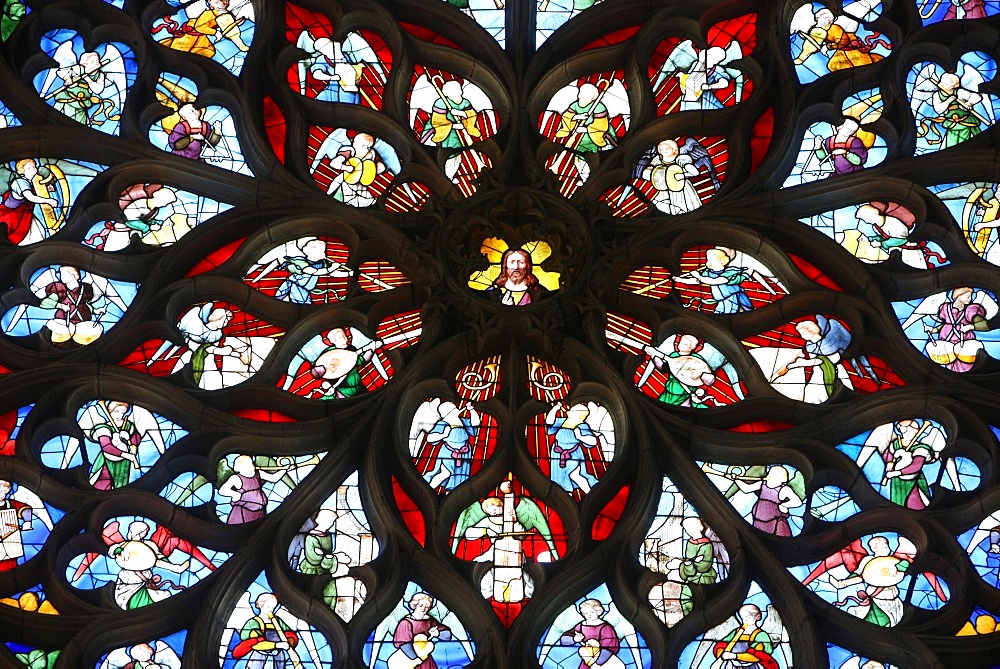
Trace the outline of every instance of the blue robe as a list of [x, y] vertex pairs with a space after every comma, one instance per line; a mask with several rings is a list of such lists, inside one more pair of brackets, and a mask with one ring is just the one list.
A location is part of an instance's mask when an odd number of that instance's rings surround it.
[[[570, 479], [569, 475], [576, 469], [580, 469], [580, 475], [593, 487], [598, 481], [587, 469], [586, 449], [588, 445], [580, 441], [576, 435], [574, 429], [563, 427], [567, 418], [557, 418], [554, 423], [547, 428], [547, 435], [554, 435], [554, 443], [550, 452], [550, 479], [555, 483], [570, 493], [579, 488], [578, 484]], [[583, 436], [597, 436], [587, 423], [581, 423], [578, 427]]]
[[453, 489], [468, 479], [471, 473], [471, 446], [468, 439], [476, 437], [477, 431], [472, 425], [468, 418], [462, 417], [462, 427], [451, 427], [445, 420], [438, 420], [427, 434], [444, 432], [450, 428], [445, 437], [434, 443], [442, 445], [437, 457], [437, 467], [424, 475], [425, 480], [429, 482], [446, 467], [451, 473], [451, 477], [444, 482], [444, 487], [449, 490]]

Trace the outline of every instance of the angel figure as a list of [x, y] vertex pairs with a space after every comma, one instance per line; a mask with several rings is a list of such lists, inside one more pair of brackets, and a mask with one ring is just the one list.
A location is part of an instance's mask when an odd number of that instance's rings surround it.
[[420, 111], [429, 115], [422, 128], [417, 129], [421, 143], [451, 149], [466, 148], [484, 139], [484, 128], [480, 127], [480, 114], [492, 115], [492, 103], [483, 91], [474, 84], [453, 79], [446, 80], [442, 74], [431, 74], [424, 72], [414, 84], [410, 98], [411, 117], [416, 122]]
[[149, 643], [140, 643], [127, 647], [119, 648], [109, 653], [97, 669], [182, 669], [181, 660], [175, 651], [164, 640], [156, 640]]
[[826, 69], [830, 72], [871, 64], [883, 59], [892, 46], [877, 34], [859, 35], [861, 21], [876, 17], [880, 9], [881, 0], [858, 0], [845, 5], [842, 14], [836, 15], [826, 7], [815, 9], [815, 4], [807, 3], [797, 9], [790, 24], [793, 52], [799, 50], [794, 59], [795, 66], [804, 66], [811, 58], [826, 61]]
[[166, 135], [163, 148], [174, 155], [196, 161], [217, 163], [221, 166], [243, 172], [242, 156], [238, 157], [229, 145], [229, 135], [235, 134], [229, 125], [223, 122], [223, 108], [199, 106], [197, 88], [194, 83], [182, 78], [162, 76], [157, 81], [156, 96], [159, 103], [173, 112], [159, 121], [159, 126]]
[[[236, 669], [283, 669], [289, 666], [296, 668], [320, 669], [331, 665], [332, 658], [328, 647], [320, 648], [317, 644], [317, 633], [307, 622], [297, 617], [280, 604], [278, 597], [272, 591], [258, 587], [259, 578], [240, 599], [230, 617], [220, 645], [220, 658], [235, 660], [234, 664], [226, 664]], [[257, 592], [255, 598], [251, 592]]]
[[961, 70], [954, 72], [943, 72], [935, 63], [927, 63], [917, 72], [911, 88], [911, 109], [918, 125], [918, 135], [929, 147], [946, 148], [957, 145], [974, 137], [995, 123], [994, 96], [980, 92], [986, 80], [979, 68], [968, 62], [960, 62]]
[[[836, 602], [836, 606], [856, 605], [847, 607], [847, 612], [870, 623], [883, 627], [893, 627], [901, 621], [904, 613], [904, 606], [898, 586], [905, 577], [907, 569], [915, 557], [916, 549], [906, 537], [899, 537], [897, 550], [893, 552], [888, 537], [876, 535], [869, 539], [867, 552], [858, 541], [849, 547], [851, 552], [841, 563], [851, 574], [843, 580], [828, 574], [827, 581], [838, 590], [861, 584], [864, 590], [858, 591], [858, 596], [848, 596], [844, 600]], [[833, 568], [824, 561], [819, 567]], [[808, 580], [814, 579], [815, 569]]]
[[310, 166], [310, 171], [315, 174], [323, 159], [329, 159], [329, 166], [335, 173], [326, 190], [327, 194], [348, 205], [361, 208], [372, 206], [379, 194], [373, 187], [380, 175], [396, 176], [401, 169], [401, 164], [395, 151], [388, 143], [365, 132], [350, 133], [345, 129], [338, 129], [328, 135], [320, 146]]
[[705, 262], [704, 267], [672, 277], [675, 283], [709, 286], [711, 298], [695, 298], [685, 306], [691, 307], [696, 304], [711, 306], [714, 314], [732, 314], [752, 310], [753, 306], [744, 284], [757, 283], [773, 295], [777, 294], [772, 282], [779, 289], [783, 289], [768, 268], [747, 254], [739, 252], [727, 247], [717, 246], [705, 251]]
[[736, 369], [718, 349], [690, 334], [675, 334], [667, 337], [657, 346], [646, 345], [642, 350], [649, 356], [650, 361], [636, 385], [643, 386], [654, 369], [664, 371], [668, 376], [666, 383], [658, 399], [668, 405], [697, 408], [707, 408], [716, 404], [708, 394], [708, 388], [714, 384], [720, 369], [727, 375], [738, 398], [743, 398]]
[[568, 668], [577, 665], [581, 668], [620, 669], [649, 666], [643, 646], [633, 625], [623, 617], [608, 594], [606, 586], [602, 586], [587, 597], [559, 615], [547, 631], [539, 647], [539, 664], [544, 669]]
[[169, 16], [163, 18], [161, 23], [154, 25], [152, 29], [152, 35], [165, 31], [170, 36], [160, 39], [159, 43], [172, 49], [214, 59], [217, 53], [217, 48], [227, 41], [240, 53], [245, 53], [250, 49], [243, 39], [243, 33], [248, 32], [252, 35], [254, 17], [252, 3], [246, 0], [242, 0], [232, 7], [230, 0], [198, 0], [184, 5], [182, 18], [189, 17], [180, 25]]
[[[798, 350], [778, 347], [773, 364], [777, 367], [779, 358], [785, 361], [773, 372], [769, 381], [774, 388], [787, 396], [811, 403], [821, 403], [829, 399], [836, 389], [838, 382], [849, 389], [854, 388], [847, 373], [847, 364], [860, 374], [867, 372], [873, 379], [875, 375], [864, 355], [854, 359], [847, 359], [844, 354], [851, 344], [852, 336], [847, 326], [835, 318], [816, 313], [813, 317], [797, 322], [794, 327], [803, 344]], [[764, 370], [763, 355], [757, 359]], [[787, 375], [795, 370], [799, 371], [793, 378]]]
[[644, 154], [635, 167], [634, 176], [652, 183], [655, 190], [651, 200], [655, 207], [666, 214], [679, 215], [692, 211], [702, 206], [702, 199], [692, 180], [702, 175], [703, 170], [711, 180], [713, 192], [722, 187], [709, 152], [696, 138], [688, 137], [680, 146], [674, 139], [665, 139]]
[[[361, 104], [363, 95], [365, 105], [372, 108], [378, 108], [374, 101], [368, 98], [360, 83], [366, 71], [372, 72], [379, 85], [383, 85], [388, 72], [372, 47], [364, 37], [355, 32], [348, 33], [341, 42], [327, 37], [316, 37], [307, 30], [302, 30], [296, 41], [296, 46], [308, 55], [297, 62], [296, 69], [299, 93], [319, 101], [355, 104]], [[317, 91], [315, 86], [310, 86], [310, 76], [323, 87]]]
[[379, 351], [386, 343], [379, 339], [370, 339], [355, 328], [338, 327], [310, 339], [290, 361], [282, 387], [286, 391], [326, 400], [350, 398], [368, 391], [359, 369], [370, 363], [379, 375], [388, 381], [389, 373], [379, 355]]
[[52, 518], [40, 498], [26, 487], [5, 479], [0, 479], [0, 534], [0, 573], [14, 569], [26, 558], [24, 534], [33, 530], [35, 517], [50, 531], [53, 527]]
[[692, 587], [715, 583], [729, 577], [730, 557], [726, 547], [718, 536], [700, 517], [669, 478], [664, 477], [656, 511], [639, 551], [639, 561], [651, 571], [665, 576], [666, 580], [654, 585], [647, 594], [656, 615], [667, 627], [672, 627], [692, 610], [695, 604], [695, 593]]
[[263, 281], [274, 271], [280, 269], [287, 273], [274, 292], [274, 297], [280, 300], [297, 304], [313, 304], [320, 298], [322, 302], [343, 299], [343, 295], [339, 295], [331, 288], [317, 288], [321, 278], [344, 278], [353, 276], [354, 272], [342, 262], [338, 262], [329, 257], [328, 242], [316, 237], [304, 237], [275, 247], [261, 257], [247, 272], [248, 277], [253, 274], [252, 283], [259, 284]]
[[933, 189], [937, 196], [947, 205], [959, 222], [967, 242], [977, 254], [985, 260], [995, 265], [1000, 265], [1000, 209], [1000, 200], [997, 195], [997, 184], [985, 182], [966, 182]]
[[99, 51], [85, 51], [77, 55], [77, 40], [67, 39], [58, 46], [51, 55], [58, 64], [57, 68], [49, 70], [38, 88], [39, 93], [43, 99], [58, 111], [77, 122], [116, 135], [130, 77], [126, 75], [125, 59], [121, 50], [112, 43], [102, 45]]
[[774, 605], [769, 603], [765, 607], [763, 602], [745, 601], [733, 617], [706, 632], [698, 644], [691, 667], [709, 667], [702, 662], [711, 657], [716, 658], [711, 664], [711, 669], [744, 669], [748, 667], [759, 667], [763, 669], [788, 669], [792, 668], [791, 654], [788, 648], [788, 633]]
[[[883, 464], [882, 479], [870, 481], [878, 489], [888, 488], [888, 497], [893, 503], [915, 510], [923, 509], [930, 503], [931, 494], [924, 468], [939, 461], [941, 452], [947, 443], [947, 438], [940, 426], [929, 420], [909, 418], [880, 426], [872, 431], [856, 458], [857, 465], [862, 469], [877, 452]], [[946, 458], [943, 463], [956, 490], [962, 489], [954, 458]]]
[[37, 306], [20, 304], [3, 316], [4, 333], [20, 336], [35, 333], [43, 327], [49, 331], [52, 343], [56, 346], [67, 347], [85, 346], [91, 344], [124, 315], [136, 293], [137, 286], [107, 279], [96, 274], [85, 272], [73, 266], [64, 265], [48, 267], [35, 275], [29, 287], [33, 294], [40, 300]]
[[0, 183], [7, 184], [0, 207], [0, 222], [6, 226], [8, 239], [12, 244], [25, 245], [39, 242], [56, 233], [63, 225], [68, 215], [73, 200], [67, 174], [91, 177], [97, 174], [94, 170], [70, 164], [65, 161], [44, 161], [40, 159], [26, 158], [17, 161], [11, 166], [6, 165], [0, 166]]
[[614, 455], [613, 434], [610, 442], [595, 421], [595, 427], [590, 424], [591, 417], [597, 418], [598, 411], [606, 413], [603, 408], [593, 403], [580, 403], [570, 406], [561, 401], [556, 401], [545, 415], [546, 434], [548, 438], [548, 472], [551, 480], [576, 498], [588, 493], [603, 475]]
[[534, 590], [534, 584], [523, 569], [527, 554], [525, 544], [530, 539], [542, 538], [546, 549], [538, 549], [535, 541], [530, 541], [534, 559], [540, 563], [558, 559], [558, 552], [546, 516], [534, 501], [523, 495], [516, 502], [511, 481], [502, 482], [498, 490], [503, 497], [490, 497], [465, 509], [459, 516], [453, 536], [452, 551], [461, 558], [491, 564], [491, 568], [481, 583], [482, 596], [498, 602], [520, 602], [531, 597]]
[[[653, 85], [654, 94], [659, 100], [662, 90], [667, 89], [678, 96], [664, 112], [719, 109], [734, 105], [742, 100], [744, 80], [744, 73], [730, 65], [744, 56], [739, 41], [732, 40], [727, 47], [713, 46], [699, 50], [691, 40], [685, 40], [674, 47], [666, 61], [660, 69]], [[723, 97], [724, 91], [731, 87], [732, 91]]]
[[195, 384], [204, 389], [219, 389], [239, 384], [256, 374], [277, 342], [273, 337], [244, 334], [230, 327], [236, 315], [225, 305], [209, 302], [188, 308], [180, 317], [177, 327], [184, 339], [184, 345], [178, 346], [167, 339], [147, 362], [147, 366], [160, 359], [173, 359], [176, 355], [176, 361], [171, 373], [176, 373], [189, 364]]
[[732, 481], [724, 496], [732, 502], [737, 493], [747, 493], [756, 497], [749, 514], [749, 519], [755, 528], [773, 536], [792, 537], [792, 531], [789, 519], [792, 515], [790, 510], [805, 505], [806, 489], [804, 477], [799, 470], [790, 475], [788, 469], [781, 465], [768, 465], [743, 468], [730, 468], [723, 474], [710, 467], [705, 469], [707, 474], [721, 476]]
[[[140, 406], [117, 400], [99, 400], [90, 404], [78, 419], [78, 423], [88, 442], [99, 445], [96, 457], [92, 457], [88, 481], [98, 490], [110, 490], [130, 484], [144, 468], [148, 469], [152, 464], [140, 461], [140, 445], [144, 440], [153, 445], [157, 453], [162, 455], [166, 449], [160, 425], [153, 413]], [[63, 459], [66, 463], [73, 458], [79, 442], [74, 439], [74, 444], [67, 449]]]
[[611, 148], [617, 144], [617, 137], [610, 127], [610, 117], [608, 108], [602, 100], [612, 87], [609, 82], [602, 90], [590, 83], [584, 83], [578, 86], [576, 98], [561, 114], [561, 123], [555, 134], [555, 140], [565, 144], [568, 148], [583, 153], [592, 153]]
[[[154, 568], [176, 574], [186, 572], [190, 566], [190, 559], [175, 564], [168, 559], [175, 549], [198, 560], [211, 571], [216, 567], [196, 546], [173, 535], [162, 525], [150, 536], [150, 525], [140, 519], [129, 523], [125, 537], [120, 532], [120, 524], [116, 519], [105, 526], [102, 537], [108, 545], [108, 556], [118, 567], [114, 596], [115, 602], [124, 610], [131, 610], [161, 601], [171, 596], [171, 590], [184, 590], [184, 585], [167, 580], [154, 572]], [[97, 555], [88, 553], [89, 562], [85, 559], [78, 568], [73, 580], [77, 579]]]
[[880, 262], [889, 258], [894, 252], [898, 252], [901, 260], [905, 265], [919, 269], [925, 269], [935, 266], [932, 261], [937, 260], [939, 265], [947, 261], [943, 256], [930, 248], [926, 241], [909, 239], [917, 223], [917, 217], [904, 206], [891, 202], [873, 200], [855, 208], [856, 229], [840, 232], [838, 241], [854, 255], [864, 262]]
[[126, 220], [110, 220], [90, 234], [84, 243], [95, 248], [108, 252], [118, 251], [127, 247], [134, 237], [144, 244], [167, 246], [176, 242], [198, 224], [196, 218], [186, 213], [178, 201], [178, 194], [175, 189], [159, 184], [138, 183], [128, 187], [119, 195], [118, 204]]
[[406, 587], [403, 599], [396, 607], [377, 627], [365, 648], [365, 658], [369, 667], [386, 667], [390, 669], [436, 669], [440, 666], [453, 667], [464, 667], [475, 657], [475, 649], [461, 621], [441, 603], [413, 582]]
[[348, 575], [349, 568], [365, 565], [377, 556], [379, 549], [362, 506], [356, 472], [304, 523], [289, 545], [288, 553], [289, 563], [293, 569], [304, 574], [324, 577], [322, 596], [325, 603], [346, 621], [350, 620], [364, 601], [368, 591], [361, 580]]
[[976, 333], [986, 333], [992, 330], [988, 322], [1000, 311], [995, 299], [985, 291], [964, 286], [929, 296], [921, 301], [901, 324], [904, 333], [913, 325], [921, 323], [927, 338], [924, 351], [931, 360], [951, 371], [966, 372], [972, 369], [979, 352], [986, 347]]
[[[431, 400], [422, 413], [429, 414], [422, 423], [430, 427], [421, 427], [412, 439], [411, 454], [417, 462], [423, 477], [432, 488], [450, 491], [462, 484], [470, 477], [472, 463], [475, 458], [484, 458], [486, 453], [479, 453], [476, 447], [482, 420], [480, 414], [471, 402], [465, 402], [461, 406], [451, 401]], [[416, 416], [413, 424], [418, 425]]]

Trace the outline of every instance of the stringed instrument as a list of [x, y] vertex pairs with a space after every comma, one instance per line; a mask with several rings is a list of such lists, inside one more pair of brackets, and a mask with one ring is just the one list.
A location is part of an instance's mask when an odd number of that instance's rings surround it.
[[414, 669], [422, 664], [432, 654], [435, 644], [424, 634], [416, 634], [412, 642], [413, 647], [417, 657], [411, 659], [400, 649], [396, 650], [387, 660], [387, 669]]

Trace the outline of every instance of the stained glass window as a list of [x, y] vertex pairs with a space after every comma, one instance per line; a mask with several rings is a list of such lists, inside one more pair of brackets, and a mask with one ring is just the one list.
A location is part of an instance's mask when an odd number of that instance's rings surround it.
[[0, 10], [0, 320], [0, 665], [33, 669], [218, 667], [228, 669], [540, 667], [546, 669], [909, 669], [994, 666], [1000, 619], [1000, 396], [1000, 177], [998, 173], [1000, 2], [989, 0], [716, 0], [696, 4], [626, 0], [77, 0], [6, 0]]

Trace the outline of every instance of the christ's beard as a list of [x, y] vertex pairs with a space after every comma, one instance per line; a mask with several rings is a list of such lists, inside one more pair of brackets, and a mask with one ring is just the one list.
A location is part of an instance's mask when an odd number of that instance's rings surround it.
[[527, 272], [523, 270], [509, 270], [508, 273], [508, 280], [510, 283], [519, 285], [524, 283], [527, 275]]

